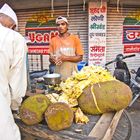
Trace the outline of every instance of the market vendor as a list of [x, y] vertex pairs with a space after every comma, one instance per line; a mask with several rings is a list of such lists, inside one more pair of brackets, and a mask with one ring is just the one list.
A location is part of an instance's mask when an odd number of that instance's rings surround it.
[[11, 109], [12, 107], [12, 110], [18, 110], [18, 106], [19, 107], [23, 97], [25, 96], [27, 81], [26, 74], [27, 76], [26, 67], [26, 48], [27, 48], [24, 37], [18, 33], [19, 32], [14, 31], [18, 25], [17, 17], [14, 11], [7, 4], [3, 4], [5, 5], [0, 9], [0, 113], [0, 140], [20, 140], [21, 138], [19, 129], [16, 124], [13, 117]]
[[68, 28], [69, 24], [67, 19], [64, 17], [60, 16], [56, 19], [56, 23], [59, 33], [59, 35], [53, 38], [52, 39], [50, 43], [50, 55], [49, 59], [51, 63], [55, 65], [55, 69], [54, 71], [61, 74], [61, 79], [64, 80], [70, 76], [71, 76], [74, 71], [77, 71], [77, 62], [78, 62], [82, 61], [84, 52], [83, 49], [83, 47], [80, 41], [80, 40], [77, 35], [73, 35], [68, 32]]

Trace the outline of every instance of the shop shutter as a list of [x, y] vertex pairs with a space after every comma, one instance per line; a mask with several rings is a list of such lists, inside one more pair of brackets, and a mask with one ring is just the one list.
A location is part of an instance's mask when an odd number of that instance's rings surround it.
[[[87, 6], [85, 11], [84, 9], [83, 11], [83, 5], [79, 5], [77, 6], [70, 6], [69, 13], [69, 18], [68, 16], [69, 24], [70, 24], [69, 29], [70, 33], [75, 34], [77, 34], [80, 38], [83, 45], [85, 54], [84, 55], [83, 61], [86, 61], [87, 63], [88, 51], [88, 15]], [[39, 12], [43, 11], [47, 11], [47, 13], [45, 14], [51, 15], [51, 10], [46, 8], [43, 8], [39, 9], [35, 9], [25, 10], [21, 10], [16, 12], [19, 20], [19, 30], [22, 35], [25, 35], [25, 26], [28, 19], [33, 15]], [[44, 56], [38, 55], [28, 55], [29, 63], [30, 72], [31, 71], [41, 70], [41, 57], [42, 57], [43, 63], [43, 67], [42, 69], [48, 69], [49, 64], [48, 60], [48, 56], [42, 55]], [[54, 7], [54, 17], [61, 16], [59, 15], [67, 17], [67, 7]]]
[[[136, 8], [131, 8], [133, 7], [124, 8], [124, 7], [119, 9], [119, 11], [117, 11], [117, 7], [115, 6], [110, 6], [108, 7], [107, 24], [107, 54], [106, 58], [107, 62], [113, 60], [117, 54], [123, 53], [122, 34], [123, 36], [123, 22], [125, 18], [126, 17], [135, 13], [140, 9]], [[133, 69], [137, 70], [137, 69], [140, 65], [140, 55], [138, 54], [136, 54], [136, 57], [132, 57], [124, 60], [127, 62], [129, 69]], [[114, 64], [113, 64], [109, 66], [110, 70], [113, 71], [114, 69]], [[123, 54], [126, 55], [130, 55], [128, 54]]]

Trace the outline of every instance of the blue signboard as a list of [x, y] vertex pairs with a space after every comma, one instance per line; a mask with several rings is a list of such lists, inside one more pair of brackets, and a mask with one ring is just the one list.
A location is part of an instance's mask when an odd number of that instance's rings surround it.
[[127, 44], [140, 43], [140, 26], [134, 25], [131, 26], [131, 25], [127, 26], [123, 26], [123, 44]]

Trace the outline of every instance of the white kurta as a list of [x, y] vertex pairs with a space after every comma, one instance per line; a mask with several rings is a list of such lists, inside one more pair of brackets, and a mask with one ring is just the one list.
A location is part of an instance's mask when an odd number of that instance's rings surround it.
[[11, 105], [13, 105], [14, 109], [17, 109], [17, 106], [14, 106], [20, 104], [22, 97], [26, 95], [25, 94], [27, 85], [26, 73], [27, 75], [26, 68], [26, 51], [27, 47], [25, 41], [25, 39], [18, 33], [10, 29], [3, 27], [0, 23], [0, 140], [20, 140], [20, 133], [18, 128], [14, 121], [13, 116], [11, 110]]

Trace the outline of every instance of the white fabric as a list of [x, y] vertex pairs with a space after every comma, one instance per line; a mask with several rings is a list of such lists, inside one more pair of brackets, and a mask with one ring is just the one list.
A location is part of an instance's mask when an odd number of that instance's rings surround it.
[[68, 21], [67, 18], [60, 16], [56, 19], [56, 25], [59, 21], [63, 21], [67, 23], [68, 25]]
[[5, 27], [0, 24], [0, 74], [0, 115], [0, 140], [20, 140], [20, 134], [19, 130], [14, 121], [11, 111], [11, 104], [15, 103], [16, 102], [17, 103], [13, 105], [16, 110], [18, 107], [14, 105], [20, 105], [21, 99], [25, 94], [27, 85], [26, 66], [26, 47], [25, 39], [18, 33], [12, 30]]
[[0, 109], [1, 113], [0, 118], [0, 140], [21, 140], [21, 138], [20, 134], [19, 129], [15, 123], [10, 109], [9, 105], [8, 105], [5, 97], [1, 94], [0, 95]]
[[16, 14], [13, 10], [8, 4], [4, 4], [0, 10], [0, 13], [6, 14], [8, 16], [12, 18], [15, 22], [16, 26], [18, 26], [18, 22]]

